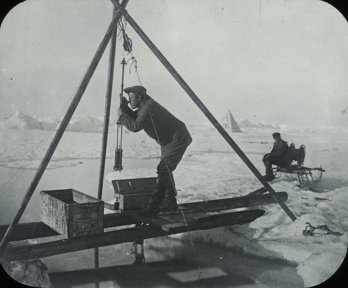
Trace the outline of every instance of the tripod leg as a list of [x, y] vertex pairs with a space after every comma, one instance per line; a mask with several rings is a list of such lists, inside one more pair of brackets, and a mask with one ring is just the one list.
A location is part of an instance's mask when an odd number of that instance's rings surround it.
[[[134, 242], [133, 241], [134, 253], [135, 257], [135, 261], [132, 263], [135, 265], [141, 265], [145, 264], [144, 248], [143, 244], [143, 240], [138, 240]], [[140, 252], [138, 249], [139, 245], [140, 247]]]

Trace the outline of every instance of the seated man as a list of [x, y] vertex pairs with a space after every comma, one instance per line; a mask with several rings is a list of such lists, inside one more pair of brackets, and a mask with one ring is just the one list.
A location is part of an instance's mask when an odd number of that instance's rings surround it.
[[157, 186], [145, 210], [140, 213], [144, 216], [156, 215], [159, 211], [172, 211], [177, 209], [176, 192], [174, 180], [172, 171], [173, 172], [182, 158], [185, 151], [192, 141], [190, 134], [187, 129], [185, 124], [174, 116], [162, 106], [154, 100], [146, 93], [146, 89], [142, 86], [135, 86], [124, 89], [129, 97], [129, 102], [132, 109], [138, 108], [137, 112], [128, 108], [128, 101], [124, 98], [123, 102], [119, 110], [119, 117], [118, 121], [128, 129], [133, 132], [137, 132], [143, 130], [161, 146], [161, 159], [157, 167]]
[[285, 157], [288, 151], [288, 143], [281, 139], [281, 137], [280, 133], [276, 132], [272, 134], [272, 135], [275, 141], [272, 149], [270, 153], [264, 155], [262, 160], [266, 168], [266, 174], [264, 177], [266, 181], [270, 181], [274, 179], [274, 175], [272, 171], [272, 165], [283, 166], [287, 164]]

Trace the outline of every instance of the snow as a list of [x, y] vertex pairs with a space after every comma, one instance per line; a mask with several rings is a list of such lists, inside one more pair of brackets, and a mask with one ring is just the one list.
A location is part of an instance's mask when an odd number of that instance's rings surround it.
[[16, 112], [15, 114], [10, 117], [2, 119], [0, 127], [3, 129], [33, 129], [50, 130], [55, 129], [55, 125], [54, 121], [47, 119], [42, 119], [38, 117], [27, 115], [23, 113], [19, 112]]
[[[16, 112], [11, 116], [7, 116], [0, 119], [0, 129], [21, 129], [54, 130], [57, 128], [61, 120], [56, 119], [44, 118], [37, 116], [28, 115], [24, 113], [20, 112]], [[86, 117], [74, 117], [70, 122], [67, 128], [68, 131], [83, 132], [87, 133], [96, 132], [102, 132], [103, 126], [103, 117], [94, 117], [88, 116]], [[260, 122], [254, 123], [247, 119], [242, 120], [244, 121], [237, 122], [238, 126], [242, 128], [270, 128], [277, 129], [281, 127], [281, 126]], [[230, 127], [229, 118], [225, 116], [221, 123], [225, 127]], [[112, 125], [114, 123], [109, 123]]]
[[[21, 129], [44, 130], [56, 130], [61, 121], [57, 119], [44, 118], [36, 116], [28, 115], [24, 113], [20, 112], [16, 112], [11, 116], [3, 117], [0, 121], [0, 129]], [[68, 131], [83, 132], [87, 133], [96, 132], [102, 132], [103, 128], [103, 118], [99, 117], [92, 117], [88, 116], [86, 117], [73, 117], [69, 123], [67, 130]]]
[[[348, 162], [343, 155], [347, 155], [348, 151], [347, 141], [348, 131], [329, 128], [313, 128], [305, 129], [280, 125], [277, 129], [288, 143], [294, 142], [298, 146], [305, 143], [307, 150], [305, 165], [311, 167], [323, 166], [326, 171], [321, 182], [308, 190], [298, 188], [295, 176], [283, 175], [271, 183], [274, 191], [284, 191], [288, 193], [287, 205], [298, 219], [293, 223], [278, 204], [266, 205], [262, 207], [266, 212], [264, 216], [247, 225], [225, 227], [171, 236], [177, 239], [199, 241], [257, 256], [275, 259], [284, 259], [297, 265], [297, 272], [304, 281], [305, 286], [314, 286], [328, 279], [340, 266], [346, 254], [348, 239], [348, 200], [347, 191], [348, 183], [347, 174]], [[198, 125], [187, 125], [193, 137], [193, 141], [174, 174], [178, 191], [178, 202], [184, 202], [242, 196], [262, 186], [237, 155], [211, 125]], [[0, 148], [0, 166], [19, 170], [37, 168], [55, 131], [43, 130], [30, 130], [33, 126], [17, 125], [22, 130], [6, 129], [0, 130], [1, 137]], [[124, 131], [124, 170], [120, 172], [113, 172], [111, 167], [107, 167], [105, 180], [110, 183], [112, 179], [144, 177], [155, 176], [155, 165], [149, 165], [140, 163], [156, 163], [160, 153], [158, 145], [143, 132], [131, 133]], [[101, 133], [89, 133], [67, 132], [59, 144], [48, 169], [58, 169], [78, 165], [88, 159], [99, 159], [101, 154]], [[273, 128], [264, 126], [256, 128], [244, 126], [243, 133], [231, 134], [232, 137], [249, 158], [259, 171], [263, 172], [262, 156], [271, 150]], [[115, 127], [111, 126], [108, 141], [107, 160], [113, 162], [116, 134]], [[82, 121], [73, 123], [78, 131], [94, 130], [100, 123], [91, 118], [86, 122]], [[325, 224], [335, 234], [328, 234], [326, 229], [316, 229], [313, 237], [302, 235], [308, 222], [315, 227]], [[128, 169], [132, 161], [138, 163], [134, 168]], [[89, 123], [94, 128], [87, 128]], [[17, 119], [23, 118], [17, 114]]]
[[35, 287], [49, 288], [53, 286], [51, 286], [48, 274], [48, 269], [42, 261], [38, 259], [21, 261], [2, 262], [1, 264], [6, 272], [14, 279], [19, 282], [28, 286]]
[[278, 129], [281, 128], [277, 125], [268, 124], [261, 122], [254, 123], [247, 119], [242, 120], [244, 121], [239, 122], [239, 127], [244, 128], [269, 128]]
[[82, 118], [72, 119], [67, 128], [67, 130], [71, 131], [82, 132], [101, 132], [103, 128], [103, 119], [91, 117], [86, 117]]

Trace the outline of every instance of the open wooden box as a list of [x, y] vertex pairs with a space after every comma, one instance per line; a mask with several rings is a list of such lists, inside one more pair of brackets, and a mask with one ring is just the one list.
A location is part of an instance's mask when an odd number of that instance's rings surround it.
[[41, 191], [41, 209], [40, 214], [42, 222], [49, 226], [59, 233], [69, 238], [90, 235], [99, 234], [103, 232], [103, 224], [104, 202], [95, 198], [73, 189], [64, 189], [58, 190]]

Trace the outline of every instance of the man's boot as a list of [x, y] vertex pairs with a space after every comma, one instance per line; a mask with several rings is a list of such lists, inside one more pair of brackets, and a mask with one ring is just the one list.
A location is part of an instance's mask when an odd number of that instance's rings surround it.
[[176, 192], [174, 178], [173, 179], [173, 175], [171, 172], [170, 178], [167, 184], [165, 192], [165, 196], [162, 203], [160, 207], [160, 211], [163, 212], [172, 212], [177, 211], [178, 205], [177, 206]]
[[168, 199], [166, 199], [163, 203], [163, 204], [160, 208], [160, 212], [165, 212], [163, 213], [170, 212], [176, 212], [178, 209], [177, 201], [175, 197], [172, 198]]
[[147, 204], [145, 208], [137, 214], [139, 215], [137, 216], [145, 216], [143, 217], [152, 216], [156, 216], [158, 214], [159, 210], [158, 205], [159, 207], [159, 202], [151, 199]]
[[162, 202], [165, 195], [165, 191], [167, 184], [168, 180], [168, 176], [164, 174], [159, 174], [156, 181], [156, 188], [151, 198], [144, 209], [140, 212], [137, 214], [140, 216], [153, 216], [157, 215], [160, 209], [159, 208], [160, 203]]
[[264, 180], [268, 182], [274, 180], [275, 177], [272, 170], [266, 170], [266, 175], [263, 176]]

